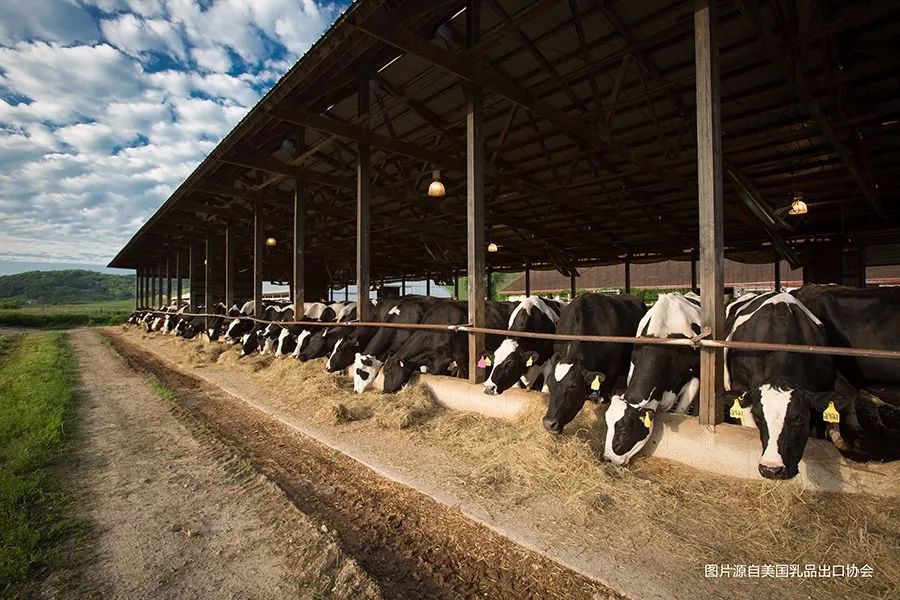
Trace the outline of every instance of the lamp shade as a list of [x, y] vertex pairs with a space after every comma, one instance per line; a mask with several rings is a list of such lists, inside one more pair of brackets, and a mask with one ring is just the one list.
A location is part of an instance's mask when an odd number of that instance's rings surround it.
[[277, 245], [277, 240], [273, 237], [267, 237], [265, 244], [266, 246], [273, 247]]
[[433, 197], [444, 197], [446, 192], [444, 184], [440, 180], [440, 171], [436, 169], [433, 173], [433, 180], [429, 186], [428, 191], [428, 196]]

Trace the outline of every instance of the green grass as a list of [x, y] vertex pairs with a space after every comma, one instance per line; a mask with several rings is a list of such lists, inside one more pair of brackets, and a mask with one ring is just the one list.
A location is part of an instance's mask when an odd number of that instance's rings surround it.
[[62, 328], [86, 326], [115, 325], [124, 322], [132, 311], [134, 304], [134, 300], [112, 300], [108, 301], [78, 304], [42, 305], [27, 305], [14, 309], [0, 309], [0, 326], [9, 326], [47, 328]]
[[176, 396], [173, 390], [160, 381], [156, 377], [152, 376], [148, 381], [148, 384], [152, 391], [163, 399], [170, 403], [175, 404], [176, 402]]
[[63, 456], [72, 434], [74, 413], [75, 358], [62, 333], [48, 332], [39, 334], [0, 336], [0, 597], [26, 596], [42, 566], [46, 565], [55, 546], [77, 529], [75, 522], [65, 516], [68, 499], [55, 485], [49, 471]]

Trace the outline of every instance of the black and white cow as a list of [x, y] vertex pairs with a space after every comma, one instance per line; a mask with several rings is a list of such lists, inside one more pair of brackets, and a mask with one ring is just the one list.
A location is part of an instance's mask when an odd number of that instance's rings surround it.
[[[280, 329], [275, 347], [275, 356], [280, 358], [292, 355], [297, 352], [303, 349], [298, 343], [301, 335], [304, 339], [311, 334], [312, 330], [301, 325], [294, 325], [286, 327], [281, 327]], [[333, 310], [325, 304], [320, 302], [312, 302], [310, 303], [304, 303], [304, 314], [301, 321], [309, 321], [330, 322], [334, 320], [335, 315]]]
[[[546, 363], [544, 371], [545, 386], [550, 392], [547, 412], [543, 419], [544, 428], [553, 433], [561, 433], [566, 425], [575, 417], [589, 397], [609, 398], [619, 376], [627, 370], [629, 357], [632, 349], [630, 344], [570, 341], [561, 341], [554, 344], [554, 353]], [[561, 311], [557, 332], [561, 334], [633, 336], [646, 310], [646, 305], [639, 299], [626, 295], [587, 294], [576, 298]]]
[[281, 313], [281, 305], [269, 304], [264, 306], [260, 321], [251, 321], [252, 325], [249, 331], [245, 332], [240, 339], [241, 347], [239, 357], [248, 356], [261, 349], [263, 343], [262, 334], [270, 321], [277, 321]]
[[[492, 368], [484, 384], [484, 392], [489, 395], [502, 393], [517, 383], [525, 389], [536, 385], [539, 390], [543, 383], [542, 374], [530, 379], [526, 377], [530, 372], [537, 374], [542, 373], [540, 366], [553, 354], [553, 341], [544, 339], [507, 337], [494, 352], [486, 352], [483, 361], [485, 365]], [[521, 300], [510, 316], [507, 329], [514, 332], [555, 333], [560, 311], [566, 303], [534, 296]]]
[[258, 334], [259, 338], [260, 354], [264, 355], [270, 353], [275, 353], [281, 332], [284, 328], [280, 323], [294, 321], [294, 311], [293, 306], [289, 305], [277, 306], [273, 322], [267, 324]]
[[[361, 393], [374, 381], [387, 357], [399, 350], [409, 337], [413, 334], [412, 330], [382, 327], [369, 342], [363, 351], [355, 353], [353, 365], [354, 385], [354, 391]], [[388, 310], [384, 322], [402, 324], [417, 324], [422, 322], [427, 312], [436, 304], [443, 301], [436, 298], [425, 296], [403, 296], [397, 305]]]
[[[325, 370], [331, 373], [338, 371], [342, 371], [354, 363], [357, 355], [365, 351], [377, 334], [390, 337], [400, 330], [384, 327], [356, 327], [348, 336], [336, 343], [325, 364]], [[430, 302], [431, 299], [424, 296], [405, 296], [401, 298], [384, 298], [378, 304], [372, 314], [372, 320], [381, 323], [391, 322], [393, 318], [401, 314], [405, 306], [407, 311], [412, 310], [412, 306], [421, 302]]]
[[[725, 404], [729, 415], [740, 416], [741, 423], [758, 428], [763, 451], [758, 466], [761, 476], [773, 479], [787, 479], [795, 476], [812, 428], [823, 425], [823, 412], [837, 413], [837, 417], [855, 421], [855, 398], [834, 392], [835, 376], [834, 360], [829, 355], [773, 351], [755, 351], [728, 349], [726, 353]], [[824, 325], [804, 304], [788, 293], [770, 292], [743, 302], [728, 315], [728, 340], [825, 346], [828, 340]]]
[[[652, 432], [656, 413], [662, 411], [686, 412], [699, 393], [699, 352], [690, 346], [667, 346], [647, 344], [636, 344], [632, 352], [626, 391], [621, 395], [614, 395], [605, 413], [606, 431], [604, 457], [615, 464], [624, 465], [645, 445]], [[636, 333], [636, 337], [675, 338], [690, 339], [701, 332], [700, 301], [696, 295], [662, 294], [641, 320]]]
[[[468, 341], [465, 333], [453, 331], [448, 327], [448, 331], [415, 330], [398, 350], [386, 360], [383, 366], [384, 374], [384, 393], [395, 393], [405, 385], [414, 371], [439, 375], [448, 374], [456, 374], [462, 377], [468, 377]], [[466, 304], [461, 302], [442, 302], [434, 306], [424, 315], [422, 323], [436, 324], [449, 326], [465, 324], [468, 320], [468, 309]], [[487, 302], [485, 319], [487, 328], [504, 329], [516, 303], [504, 302]], [[495, 335], [489, 335], [484, 338], [487, 351], [493, 351], [499, 346], [503, 338]]]
[[[339, 326], [325, 328], [321, 332], [317, 331], [306, 337], [301, 344], [302, 348], [297, 353], [297, 358], [302, 362], [326, 356], [331, 352], [336, 344], [351, 333], [351, 327], [343, 327]], [[357, 316], [357, 309], [356, 302], [342, 304], [337, 311], [335, 323], [339, 324], [343, 322], [355, 320]]]
[[[859, 389], [856, 405], [857, 423], [842, 422], [828, 425], [826, 434], [845, 455], [854, 460], [900, 460], [900, 367], [896, 360], [856, 356], [835, 356], [835, 365], [842, 378], [841, 383], [850, 388], [851, 393]], [[830, 345], [852, 348], [867, 348], [900, 351], [900, 288], [856, 288], [834, 285], [807, 285], [791, 293], [824, 323]], [[859, 432], [853, 431], [857, 424]]]
[[239, 314], [235, 315], [228, 325], [223, 336], [225, 341], [231, 343], [238, 343], [245, 334], [253, 328], [253, 321], [247, 317], [254, 317], [255, 309], [255, 302], [252, 300], [248, 300], [239, 309]]

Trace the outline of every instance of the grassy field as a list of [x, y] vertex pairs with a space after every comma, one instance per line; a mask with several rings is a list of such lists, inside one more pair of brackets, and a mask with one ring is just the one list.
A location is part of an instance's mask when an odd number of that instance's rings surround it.
[[49, 332], [36, 334], [0, 336], [0, 597], [26, 597], [33, 579], [48, 559], [52, 548], [76, 527], [75, 522], [65, 517], [67, 499], [54, 485], [49, 470], [63, 455], [71, 435], [74, 412], [75, 359], [62, 333]]
[[36, 327], [41, 328], [62, 328], [99, 325], [115, 325], [123, 322], [133, 309], [134, 300], [112, 300], [100, 302], [77, 304], [43, 305], [27, 305], [13, 309], [0, 309], [0, 326]]

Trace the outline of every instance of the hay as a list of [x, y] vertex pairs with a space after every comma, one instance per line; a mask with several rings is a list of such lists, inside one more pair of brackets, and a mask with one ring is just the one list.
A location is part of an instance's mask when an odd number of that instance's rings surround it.
[[[553, 526], [573, 544], [589, 549], [600, 544], [609, 552], [647, 562], [657, 560], [670, 571], [673, 564], [682, 566], [686, 577], [697, 577], [705, 563], [870, 564], [876, 568], [876, 578], [804, 580], [804, 594], [819, 591], [842, 597], [865, 592], [875, 597], [900, 597], [900, 505], [898, 501], [860, 495], [826, 494], [801, 489], [796, 482], [742, 480], [708, 474], [666, 459], [637, 457], [627, 469], [601, 461], [605, 427], [588, 406], [567, 428], [565, 436], [548, 435], [539, 424], [546, 405], [536, 396], [515, 423], [440, 408], [421, 384], [389, 396], [370, 389], [363, 395], [354, 394], [349, 377], [323, 372], [323, 359], [302, 363], [290, 358], [248, 357], [237, 361], [238, 348], [228, 348], [208, 363], [221, 370], [245, 372], [279, 410], [322, 426], [338, 428], [351, 436], [377, 436], [379, 444], [415, 446], [425, 455], [438, 456], [443, 470], [452, 474], [445, 484], [491, 513], [518, 510], [538, 521], [554, 514]], [[171, 341], [135, 331], [128, 334], [182, 362], [197, 342]]]

